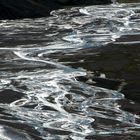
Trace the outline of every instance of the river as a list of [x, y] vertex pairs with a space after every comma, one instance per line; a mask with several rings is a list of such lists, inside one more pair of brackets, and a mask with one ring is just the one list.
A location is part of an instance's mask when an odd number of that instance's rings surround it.
[[52, 11], [50, 17], [33, 19], [11, 20], [4, 20], [0, 21], [0, 139], [5, 140], [82, 140], [86, 139], [91, 140], [113, 140], [117, 139], [136, 140], [140, 139], [140, 101], [138, 93], [140, 93], [140, 56], [139, 52], [140, 38], [140, 3], [132, 3], [130, 4], [118, 4], [83, 7], [78, 7], [63, 9]]

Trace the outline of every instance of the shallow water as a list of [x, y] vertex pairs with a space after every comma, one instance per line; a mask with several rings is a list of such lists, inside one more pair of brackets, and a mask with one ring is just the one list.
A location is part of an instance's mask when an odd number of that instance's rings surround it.
[[[127, 107], [137, 105], [134, 101], [128, 100], [121, 91], [126, 82], [116, 79], [108, 79], [105, 73], [93, 71], [88, 66], [83, 55], [85, 52], [94, 68], [94, 60], [90, 59], [90, 55], [97, 56], [101, 53], [98, 51], [94, 52], [86, 51], [100, 48], [103, 49], [109, 47], [111, 43], [115, 47], [121, 44], [126, 45], [140, 45], [140, 4], [117, 4], [105, 6], [97, 6], [83, 7], [54, 11], [50, 14], [53, 16], [47, 18], [16, 20], [5, 20], [0, 22], [0, 107], [0, 139], [7, 140], [24, 140], [41, 139], [48, 140], [57, 139], [55, 140], [64, 139], [82, 140], [85, 139], [121, 139], [139, 139], [140, 125], [140, 121], [139, 112], [133, 108], [134, 111], [127, 111], [122, 107], [125, 103]], [[73, 66], [73, 59], [78, 57], [74, 54], [81, 52], [78, 56], [80, 59], [76, 62], [77, 66]]]

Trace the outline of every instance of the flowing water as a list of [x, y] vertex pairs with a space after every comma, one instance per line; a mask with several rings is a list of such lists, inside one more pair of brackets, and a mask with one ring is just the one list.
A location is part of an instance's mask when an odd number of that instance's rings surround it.
[[[52, 12], [50, 17], [46, 18], [15, 20], [6, 20], [0, 21], [0, 140], [30, 140], [34, 139], [39, 140], [51, 140], [68, 139], [72, 140], [95, 139], [123, 139], [140, 139], [140, 119], [139, 114], [123, 110], [119, 101], [125, 101], [130, 104], [134, 104], [134, 102], [126, 99], [123, 93], [121, 93], [121, 87], [118, 89], [111, 89], [100, 86], [96, 86], [89, 83], [94, 82], [89, 77], [88, 82], [84, 82], [84, 80], [78, 80], [86, 77], [97, 76], [94, 72], [87, 69], [81, 66], [73, 67], [66, 63], [70, 63], [76, 52], [83, 50], [95, 48], [103, 48], [109, 44], [140, 44], [140, 39], [126, 40], [118, 40], [121, 36], [130, 35], [137, 37], [140, 37], [140, 3], [134, 4], [116, 4], [105, 6], [99, 6], [79, 7], [59, 10]], [[71, 59], [61, 62], [60, 59], [64, 54]], [[106, 79], [105, 73], [101, 73], [98, 78]], [[78, 63], [84, 62], [84, 58], [81, 57]], [[94, 55], [98, 55], [97, 51]], [[59, 53], [60, 57], [56, 57]]]

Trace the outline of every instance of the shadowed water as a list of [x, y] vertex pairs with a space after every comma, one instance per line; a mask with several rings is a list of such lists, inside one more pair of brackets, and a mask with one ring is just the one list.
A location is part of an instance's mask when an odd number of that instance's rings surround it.
[[[53, 16], [46, 18], [33, 19], [13, 20], [6, 20], [0, 21], [0, 106], [0, 139], [7, 140], [30, 140], [34, 139], [38, 140], [71, 139], [75, 140], [92, 139], [111, 139], [116, 138], [139, 139], [140, 123], [139, 113], [124, 110], [122, 106], [125, 103], [130, 106], [135, 106], [136, 103], [125, 98], [125, 95], [121, 92], [122, 88], [125, 84], [125, 82], [121, 80], [107, 79], [106, 73], [90, 71], [88, 66], [86, 66], [85, 58], [83, 56], [83, 50], [103, 48], [101, 49], [107, 48], [111, 44], [115, 46], [122, 44], [134, 44], [140, 44], [140, 4], [116, 4], [105, 6], [97, 6], [83, 7], [54, 11], [50, 14]], [[94, 60], [90, 59], [90, 55], [97, 55], [101, 53], [97, 51], [93, 52], [88, 51], [87, 56], [94, 68]], [[78, 56], [81, 58], [76, 62], [78, 65], [73, 67], [73, 59], [77, 58], [75, 54], [81, 52]]]

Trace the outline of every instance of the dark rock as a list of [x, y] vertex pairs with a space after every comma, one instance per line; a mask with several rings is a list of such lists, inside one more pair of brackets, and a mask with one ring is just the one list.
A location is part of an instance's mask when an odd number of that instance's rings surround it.
[[55, 9], [63, 8], [65, 6], [72, 6], [85, 5], [102, 4], [109, 4], [111, 0], [0, 0], [0, 19], [13, 19], [28, 18], [32, 18], [48, 16], [52, 10], [57, 10]]
[[96, 86], [105, 88], [115, 90], [120, 90], [123, 86], [124, 85], [123, 82], [124, 81], [118, 80], [105, 78], [95, 77], [94, 76], [92, 80], [96, 82], [95, 83], [94, 85]]
[[10, 103], [22, 98], [24, 95], [23, 93], [15, 91], [9, 89], [5, 89], [7, 90], [0, 91], [0, 103]]
[[97, 76], [89, 77], [79, 76], [75, 78], [79, 81], [81, 81], [95, 86], [109, 89], [116, 90], [121, 90], [125, 83], [124, 81], [120, 80], [106, 78], [96, 77]]
[[111, 3], [111, 0], [54, 0], [59, 2], [57, 3], [60, 3], [64, 5], [90, 5], [103, 4], [107, 4]]
[[[120, 106], [121, 109], [127, 111], [127, 112], [131, 112], [131, 113], [139, 115], [140, 113], [140, 104], [135, 102], [133, 102], [130, 100], [124, 99], [126, 100], [119, 100], [117, 101]], [[137, 95], [136, 97], [138, 97]]]

